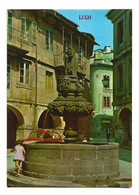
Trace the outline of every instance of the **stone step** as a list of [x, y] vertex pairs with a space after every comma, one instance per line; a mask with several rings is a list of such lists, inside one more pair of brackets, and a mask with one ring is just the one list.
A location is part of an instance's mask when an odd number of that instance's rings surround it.
[[126, 172], [121, 172], [119, 177], [113, 178], [112, 178], [109, 180], [98, 181], [82, 182], [75, 183], [71, 181], [50, 180], [39, 178], [38, 178], [26, 176], [22, 174], [18, 177], [17, 176], [16, 177], [17, 173], [14, 168], [10, 170], [8, 170], [7, 179], [8, 188], [9, 187], [120, 187], [127, 188], [132, 186], [132, 181], [131, 177], [129, 177], [130, 174]]
[[114, 183], [118, 186], [116, 187], [127, 188], [132, 187], [132, 182], [126, 182], [121, 181]]
[[72, 183], [71, 181], [62, 181], [48, 180], [35, 178], [26, 176], [21, 174], [20, 176], [15, 176], [18, 174], [14, 171], [10, 172], [9, 172], [7, 176], [7, 183], [8, 187], [84, 187], [83, 185], [79, 184]]
[[132, 179], [132, 174], [130, 172], [120, 171], [120, 175], [119, 176], [115, 178], [115, 177], [110, 180], [114, 180], [117, 181], [115, 180], [120, 181], [131, 181]]

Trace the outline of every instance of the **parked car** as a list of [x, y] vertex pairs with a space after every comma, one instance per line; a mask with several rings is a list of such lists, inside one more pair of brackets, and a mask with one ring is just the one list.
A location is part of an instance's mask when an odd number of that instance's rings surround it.
[[23, 142], [28, 141], [35, 141], [50, 142], [63, 142], [63, 140], [59, 133], [52, 130], [35, 130], [31, 132], [28, 138], [23, 141]]

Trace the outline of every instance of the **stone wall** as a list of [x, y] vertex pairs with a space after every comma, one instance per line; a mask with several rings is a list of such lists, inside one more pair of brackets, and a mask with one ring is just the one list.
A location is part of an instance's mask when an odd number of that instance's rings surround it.
[[26, 150], [26, 160], [23, 165], [23, 172], [25, 175], [53, 180], [59, 180], [84, 181], [105, 180], [109, 178], [117, 176], [119, 173], [119, 144], [113, 143], [105, 144], [101, 145], [77, 144], [63, 144], [33, 143], [29, 143], [25, 142], [24, 146]]

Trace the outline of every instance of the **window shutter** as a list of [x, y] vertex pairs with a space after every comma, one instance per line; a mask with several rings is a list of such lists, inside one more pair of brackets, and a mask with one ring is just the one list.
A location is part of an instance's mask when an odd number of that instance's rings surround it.
[[46, 91], [48, 92], [52, 92], [52, 77], [53, 73], [46, 71], [46, 79], [45, 80], [46, 84], [45, 82]]
[[31, 27], [31, 21], [27, 19], [26, 20], [26, 37], [28, 41], [31, 41], [32, 36]]
[[53, 52], [53, 34], [50, 30], [50, 51]]
[[12, 27], [12, 17], [13, 15], [11, 11], [9, 9], [8, 12], [8, 26]]
[[45, 30], [46, 36], [46, 50], [53, 52], [53, 33], [50, 29], [46, 28]]
[[25, 84], [29, 84], [29, 64], [25, 64]]
[[46, 49], [49, 50], [49, 32], [46, 28]]
[[12, 39], [12, 20], [13, 14], [9, 9], [8, 12], [8, 41], [11, 41]]
[[29, 64], [24, 62], [21, 62], [19, 68], [20, 66], [20, 83], [27, 84], [29, 84]]

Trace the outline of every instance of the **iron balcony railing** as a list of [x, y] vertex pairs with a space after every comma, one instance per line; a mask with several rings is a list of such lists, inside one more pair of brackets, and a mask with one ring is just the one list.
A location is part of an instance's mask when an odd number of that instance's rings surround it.
[[78, 57], [76, 59], [77, 68], [77, 72], [80, 72], [85, 73], [86, 72], [87, 60], [84, 60]]
[[[80, 72], [85, 73], [87, 64], [87, 60], [80, 59], [78, 56], [78, 53], [74, 58], [73, 60], [75, 60], [75, 63], [77, 72]], [[55, 54], [54, 56], [55, 62], [55, 66], [60, 66], [64, 65], [64, 52], [60, 52], [59, 54]]]
[[14, 28], [10, 26], [7, 26], [7, 40], [8, 44], [10, 44], [16, 46], [20, 48], [22, 48], [25, 46], [23, 45], [36, 44], [36, 38], [35, 36], [31, 36], [29, 33], [25, 32], [22, 31]]
[[[28, 31], [28, 33], [14, 28], [10, 26], [7, 26], [7, 42], [8, 44], [13, 45], [22, 49], [29, 50], [27, 51], [33, 50], [29, 47], [36, 46], [34, 47], [39, 47], [39, 51], [42, 52], [44, 51], [44, 53], [48, 51], [46, 51], [45, 42], [45, 37], [44, 40], [37, 40], [37, 37], [32, 36]], [[86, 72], [87, 60], [86, 60], [80, 56], [80, 55], [76, 53], [74, 57], [77, 72], [85, 73]], [[64, 52], [59, 50], [58, 49], [56, 53], [54, 52], [53, 54], [54, 58], [54, 62], [55, 66], [64, 66]], [[36, 43], [37, 41], [37, 45]]]

